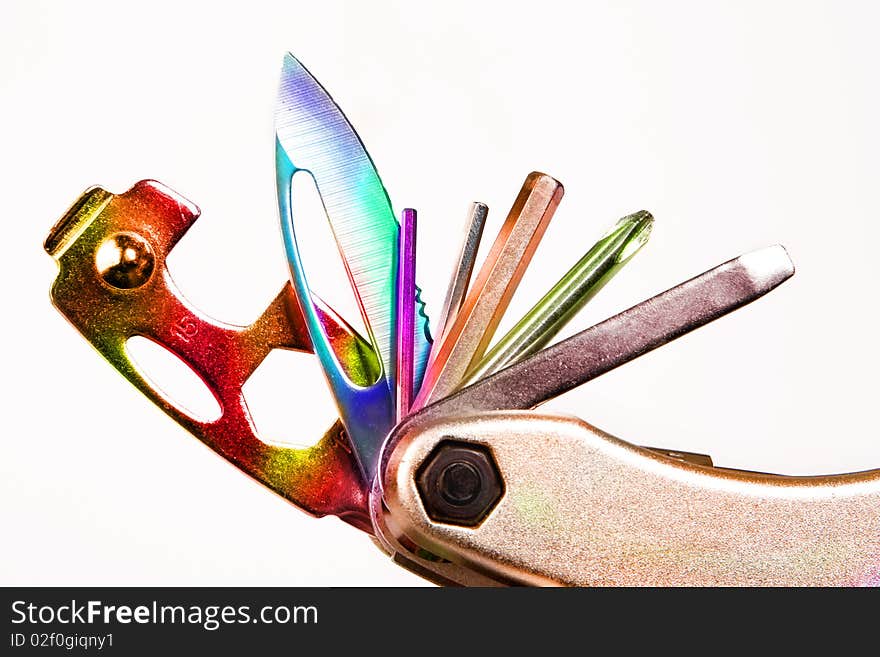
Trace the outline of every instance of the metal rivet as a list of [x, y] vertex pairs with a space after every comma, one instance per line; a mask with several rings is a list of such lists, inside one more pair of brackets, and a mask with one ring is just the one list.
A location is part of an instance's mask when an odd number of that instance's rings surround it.
[[96, 251], [95, 262], [97, 270], [104, 281], [113, 287], [120, 289], [133, 289], [141, 286], [148, 281], [155, 267], [155, 257], [150, 246], [145, 239], [135, 233], [121, 232], [113, 235], [103, 241]]

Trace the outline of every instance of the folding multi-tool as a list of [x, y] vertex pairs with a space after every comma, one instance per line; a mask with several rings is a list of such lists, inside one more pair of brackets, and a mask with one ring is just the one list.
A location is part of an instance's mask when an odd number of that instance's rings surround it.
[[[370, 535], [397, 563], [437, 583], [467, 585], [856, 585], [880, 583], [880, 470], [832, 476], [790, 477], [715, 467], [707, 456], [631, 444], [573, 417], [549, 415], [534, 410], [544, 402], [757, 299], [794, 275], [793, 265], [780, 245], [737, 257], [564, 340], [553, 342], [561, 329], [647, 241], [654, 219], [644, 210], [619, 220], [507, 334], [495, 340], [496, 328], [564, 192], [561, 183], [542, 173], [529, 173], [483, 263], [476, 262], [488, 210], [483, 203], [472, 203], [433, 341], [416, 277], [416, 211], [404, 209], [399, 223], [370, 156], [341, 109], [300, 62], [288, 54], [284, 60], [275, 120], [278, 209], [290, 278], [263, 314], [248, 327], [209, 320], [182, 297], [166, 269], [167, 255], [200, 214], [195, 205], [157, 181], [142, 181], [120, 195], [96, 187], [86, 191], [54, 226], [44, 246], [60, 267], [51, 294], [57, 308], [125, 378], [181, 425], [230, 462], [311, 515], [334, 515]], [[340, 415], [317, 444], [301, 450], [259, 438], [241, 388], [274, 348], [315, 352]], [[296, 235], [303, 230], [292, 180], [308, 175], [318, 190], [365, 327], [363, 336], [313, 292]], [[146, 337], [176, 355], [194, 371], [220, 404], [219, 419], [198, 419], [152, 384], [131, 358], [125, 344], [134, 336]]]

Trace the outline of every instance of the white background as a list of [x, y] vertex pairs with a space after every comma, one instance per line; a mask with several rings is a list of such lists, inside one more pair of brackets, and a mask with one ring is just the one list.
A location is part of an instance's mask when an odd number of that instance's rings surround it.
[[[791, 473], [839, 472], [880, 466], [880, 444], [875, 423], [877, 352], [876, 266], [879, 127], [877, 4], [842, 2], [392, 3], [166, 3], [4, 2], [0, 11], [0, 177], [3, 195], [2, 451], [0, 455], [0, 583], [30, 585], [417, 585], [422, 581], [391, 564], [363, 535], [334, 519], [313, 520], [238, 472], [158, 411], [106, 364], [48, 302], [55, 265], [40, 247], [49, 228], [81, 191], [95, 183], [119, 193], [141, 178], [157, 178], [198, 204], [204, 213], [169, 261], [178, 284], [197, 307], [225, 321], [247, 323], [261, 311], [286, 277], [274, 196], [273, 107], [281, 55], [291, 49], [323, 83], [356, 126], [378, 167], [397, 211], [409, 205], [420, 210], [419, 279], [435, 315], [440, 306], [468, 201], [483, 200], [492, 208], [486, 236], [493, 236], [528, 171], [543, 170], [565, 183], [567, 193], [501, 328], [509, 327], [618, 217], [645, 207], [658, 221], [650, 244], [573, 323], [573, 332], [742, 252], [781, 241], [799, 267], [796, 277], [759, 302], [551, 403], [633, 442], [710, 453], [719, 465]], [[281, 426], [295, 436], [317, 436], [333, 417], [333, 404], [312, 358], [280, 356], [267, 369], [261, 387], [287, 413]]]

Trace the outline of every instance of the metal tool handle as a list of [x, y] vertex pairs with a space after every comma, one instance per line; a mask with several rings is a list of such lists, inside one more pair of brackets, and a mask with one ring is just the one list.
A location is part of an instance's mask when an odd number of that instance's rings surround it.
[[[60, 220], [44, 244], [60, 267], [52, 289], [52, 302], [95, 348], [130, 382], [173, 419], [230, 462], [310, 514], [334, 514], [360, 528], [370, 531], [364, 484], [339, 421], [311, 448], [299, 449], [266, 443], [258, 437], [241, 388], [272, 348], [312, 350], [292, 288], [287, 283], [266, 310], [251, 326], [243, 327], [214, 322], [189, 305], [174, 284], [165, 265], [166, 256], [200, 214], [196, 206], [156, 181], [141, 181], [119, 196], [96, 187], [86, 192]], [[178, 356], [198, 375], [222, 407], [222, 415], [214, 422], [198, 421], [179, 408], [140, 373], [124, 347], [131, 336], [145, 336]], [[319, 312], [329, 335], [356, 350], [369, 351], [369, 347], [353, 330], [324, 306]], [[125, 242], [129, 261], [100, 272], [96, 265], [96, 253], [113, 240]]]
[[[389, 458], [385, 480], [385, 499], [390, 523], [406, 541], [460, 566], [462, 572], [474, 571], [502, 582], [545, 585], [880, 585], [880, 470], [835, 476], [786, 477], [713, 468], [675, 460], [615, 438], [577, 419], [519, 411], [502, 411], [475, 416], [429, 420], [405, 433]], [[450, 450], [480, 449], [489, 455], [499, 481], [482, 480], [482, 487], [501, 487], [503, 494], [475, 525], [438, 517], [438, 491], [427, 489], [425, 481], [437, 461], [450, 462]], [[467, 478], [457, 477], [439, 495], [465, 493]]]
[[421, 411], [420, 417], [439, 414], [459, 414], [477, 410], [530, 409], [717, 319], [759, 298], [792, 276], [795, 270], [784, 248], [777, 245], [757, 250], [728, 261], [547, 348], [452, 395]]

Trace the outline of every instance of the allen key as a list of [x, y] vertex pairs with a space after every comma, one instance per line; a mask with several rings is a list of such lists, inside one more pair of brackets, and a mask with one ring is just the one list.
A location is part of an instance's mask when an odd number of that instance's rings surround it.
[[561, 183], [545, 174], [533, 172], [527, 178], [494, 243], [461, 309], [442, 341], [435, 358], [426, 371], [420, 391], [412, 407], [417, 409], [452, 393], [459, 388], [469, 368], [482, 357], [506, 308], [526, 269], [564, 193]]
[[397, 271], [396, 330], [396, 375], [395, 379], [396, 389], [396, 415], [398, 421], [407, 415], [411, 406], [414, 389], [414, 362], [416, 295], [415, 273], [416, 264], [417, 214], [415, 209], [407, 208], [402, 211], [399, 239]]
[[435, 339], [428, 357], [428, 367], [435, 358], [444, 337], [460, 311], [465, 299], [475, 264], [477, 254], [488, 214], [488, 206], [478, 201], [470, 204], [463, 242], [462, 240], [457, 262], [449, 283], [446, 296], [438, 318]]

